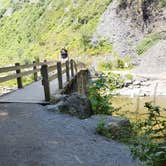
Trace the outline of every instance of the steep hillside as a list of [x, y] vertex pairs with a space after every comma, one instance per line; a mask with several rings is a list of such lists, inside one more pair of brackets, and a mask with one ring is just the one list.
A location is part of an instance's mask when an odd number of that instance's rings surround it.
[[128, 57], [132, 58], [135, 64], [139, 64], [140, 59], [141, 59], [139, 55], [143, 55], [145, 52], [162, 39], [164, 39], [166, 35], [166, 0], [160, 0], [156, 1], [152, 0], [114, 0], [108, 7], [100, 19], [100, 23], [97, 28], [96, 32], [93, 36], [93, 40], [97, 40], [101, 37], [110, 41], [113, 45], [114, 51], [111, 53], [115, 56]]
[[71, 56], [85, 55], [92, 55], [110, 53], [116, 57], [127, 57], [128, 59], [132, 59], [133, 64], [139, 64], [141, 59], [139, 55], [143, 55], [154, 45], [158, 43], [161, 39], [165, 39], [166, 25], [166, 0], [101, 0], [24, 0], [0, 0], [0, 54], [1, 60], [0, 65], [8, 64], [20, 61], [23, 63], [28, 63], [34, 59], [38, 60], [46, 58], [49, 59], [58, 57], [60, 49], [65, 46], [69, 51]]
[[0, 65], [8, 64], [17, 61], [22, 61], [23, 63], [27, 63], [34, 58], [39, 59], [48, 58], [52, 58], [58, 56], [60, 48], [64, 46], [68, 48], [71, 55], [78, 55], [83, 53], [93, 54], [109, 52], [111, 51], [111, 46], [106, 42], [102, 40], [98, 44], [93, 47], [90, 44], [90, 36], [94, 31], [101, 15], [106, 9], [109, 4], [110, 4], [111, 0], [76, 0], [64, 0], [66, 1], [58, 0], [34, 0], [28, 1], [22, 0], [16, 0], [8, 1], [0, 0], [1, 7], [0, 8], [1, 15], [0, 20], [0, 54], [1, 60]]
[[136, 68], [135, 73], [147, 75], [145, 74], [152, 74], [157, 76], [161, 78], [162, 77], [164, 77], [165, 79], [166, 71], [166, 40], [160, 40], [158, 43], [153, 46], [152, 47], [152, 48], [148, 50], [142, 58], [142, 63]]

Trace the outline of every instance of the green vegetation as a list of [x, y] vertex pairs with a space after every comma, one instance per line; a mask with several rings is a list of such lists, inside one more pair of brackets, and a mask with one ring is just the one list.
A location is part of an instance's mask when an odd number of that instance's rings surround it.
[[109, 89], [106, 84], [106, 80], [105, 78], [101, 76], [101, 78], [94, 81], [93, 81], [91, 86], [90, 87], [89, 92], [90, 90], [89, 97], [89, 98], [91, 102], [94, 115], [95, 114], [109, 114], [111, 115], [114, 110], [112, 106], [111, 108], [111, 101], [110, 103], [111, 94], [108, 94], [107, 92]]
[[141, 42], [137, 47], [137, 54], [140, 55], [141, 55], [154, 45], [161, 39], [161, 35], [157, 33], [153, 33], [149, 35], [142, 41]]
[[111, 100], [112, 94], [111, 96], [111, 91], [117, 88], [118, 88], [122, 87], [124, 83], [122, 77], [121, 79], [120, 75], [115, 74], [111, 73], [107, 73], [100, 76], [101, 77], [94, 81], [92, 81], [89, 91], [89, 98], [91, 102], [92, 106], [92, 107], [94, 114], [102, 114], [113, 115], [111, 114], [119, 109], [115, 109], [112, 105]]
[[[64, 46], [69, 50], [70, 56], [77, 56], [83, 54], [93, 55], [102, 53], [106, 53], [111, 51], [111, 47], [107, 42], [102, 40], [98, 42], [97, 46], [91, 46], [91, 37], [95, 29], [101, 15], [105, 10], [111, 1], [112, 0], [95, 0], [91, 1], [81, 0], [76, 1], [70, 0], [63, 1], [61, 0], [46, 0], [48, 1], [41, 0], [37, 3], [29, 3], [22, 0], [16, 3], [12, 1], [1, 1], [2, 7], [0, 10], [0, 53], [1, 59], [0, 66], [17, 62], [25, 63], [31, 61], [36, 57], [41, 60], [45, 58], [50, 59], [59, 57], [59, 50]], [[13, 13], [9, 16], [3, 16], [4, 12], [10, 7], [13, 9]]]
[[111, 61], [104, 61], [100, 62], [97, 68], [99, 71], [103, 71], [118, 70], [130, 70], [132, 68], [131, 61], [128, 57], [126, 58], [115, 58], [115, 60]]
[[138, 157], [143, 163], [143, 165], [150, 166], [164, 166], [166, 162], [166, 122], [165, 117], [161, 116], [160, 112], [165, 111], [165, 109], [163, 110], [158, 106], [156, 106], [150, 102], [146, 103], [145, 102], [145, 106], [148, 110], [148, 117], [145, 119], [137, 121], [132, 124], [132, 130], [131, 128], [123, 130], [125, 131], [123, 132], [130, 132], [130, 134], [122, 133], [121, 135], [117, 135], [117, 137], [111, 135], [109, 129], [105, 124], [105, 119], [106, 117], [101, 118], [101, 119], [97, 125], [96, 132], [101, 135], [105, 136], [105, 137], [117, 140], [121, 142], [126, 143], [130, 146], [133, 157]]
[[112, 68], [113, 67], [112, 62], [103, 62], [99, 63], [99, 64], [97, 68], [99, 71], [110, 71]]
[[114, 131], [112, 131], [110, 130], [108, 126], [106, 126], [106, 122], [105, 121], [106, 117], [102, 117], [100, 121], [97, 123], [96, 132], [101, 135], [106, 137], [112, 139], [119, 141], [119, 142], [128, 143], [132, 134], [132, 130], [131, 126], [125, 127], [127, 126], [121, 126], [121, 130], [118, 126], [116, 130], [116, 126]]
[[140, 157], [138, 158], [144, 162], [144, 165], [151, 166], [164, 166], [166, 162], [166, 122], [165, 117], [161, 116], [160, 112], [165, 111], [165, 109], [163, 110], [158, 106], [153, 105], [155, 104], [149, 103], [145, 103], [145, 106], [148, 110], [149, 111], [147, 119], [138, 122], [134, 124], [136, 133], [134, 140], [134, 146], [131, 147], [132, 151], [135, 156]]
[[97, 133], [108, 138], [111, 138], [112, 140], [112, 136], [110, 132], [109, 134], [109, 131], [107, 127], [105, 125], [105, 118], [104, 115], [98, 123], [97, 122], [96, 133]]
[[131, 74], [126, 74], [125, 77], [127, 80], [133, 80], [133, 75]]

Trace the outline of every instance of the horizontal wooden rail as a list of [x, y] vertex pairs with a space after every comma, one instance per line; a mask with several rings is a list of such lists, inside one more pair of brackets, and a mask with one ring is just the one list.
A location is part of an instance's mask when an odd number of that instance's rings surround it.
[[48, 78], [50, 80], [48, 81], [52, 81], [55, 80], [58, 76], [57, 72], [56, 74], [52, 75]]
[[58, 62], [56, 61], [44, 61], [46, 62], [42, 62], [30, 64], [25, 65], [13, 66], [0, 68], [0, 73], [10, 72], [15, 71], [21, 69], [25, 69], [32, 68], [36, 66], [36, 67], [39, 66], [43, 65], [44, 64], [48, 64], [48, 65]]
[[2, 77], [0, 77], [0, 83], [15, 79], [16, 78], [22, 77], [25, 76], [32, 74], [36, 72], [39, 72], [41, 70], [39, 69], [34, 69], [36, 70], [31, 70], [20, 73], [10, 75]]
[[[47, 61], [45, 60], [44, 62], [40, 62], [36, 63], [34, 60], [32, 64], [22, 65], [21, 65], [18, 63], [15, 64], [15, 66], [12, 66], [0, 68], [0, 75], [1, 73], [0, 79], [0, 83], [1, 83], [15, 79], [17, 79], [17, 82], [18, 88], [22, 88], [23, 87], [22, 82], [22, 77], [27, 76], [33, 74], [34, 76], [34, 81], [37, 81], [38, 79], [38, 73], [40, 70], [42, 65], [45, 64], [49, 65], [54, 64], [58, 61], [53, 60], [51, 61]], [[49, 69], [53, 71], [53, 67], [56, 69], [56, 65], [55, 65]], [[15, 73], [15, 74], [13, 73], [14, 71]]]
[[51, 72], [56, 70], [57, 66], [58, 65], [52, 65], [54, 66], [49, 66], [48, 68], [48, 72]]

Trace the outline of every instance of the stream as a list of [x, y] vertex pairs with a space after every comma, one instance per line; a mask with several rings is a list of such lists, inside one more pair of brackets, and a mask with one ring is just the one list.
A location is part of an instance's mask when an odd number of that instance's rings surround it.
[[[117, 114], [117, 115], [119, 114], [124, 116], [132, 120], [138, 120], [146, 117], [148, 112], [148, 109], [143, 106], [146, 104], [144, 103], [153, 101], [154, 103], [162, 108], [166, 108], [166, 96], [141, 96], [143, 97], [139, 96], [132, 97], [128, 96], [114, 96], [112, 99], [112, 103], [115, 108], [120, 108], [120, 109]], [[162, 115], [166, 116], [166, 111], [165, 111], [161, 113]]]

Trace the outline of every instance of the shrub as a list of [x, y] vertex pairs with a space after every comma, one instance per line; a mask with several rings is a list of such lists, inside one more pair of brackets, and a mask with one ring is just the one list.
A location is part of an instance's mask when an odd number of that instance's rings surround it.
[[107, 127], [105, 127], [105, 119], [104, 115], [98, 123], [97, 122], [96, 132], [99, 134], [108, 138], [112, 138], [112, 136], [109, 132]]
[[148, 117], [147, 119], [141, 122], [137, 122], [137, 138], [135, 142], [134, 147], [130, 148], [132, 149], [132, 153], [145, 163], [145, 165], [152, 166], [164, 166], [166, 162], [166, 122], [165, 117], [164, 117], [160, 115], [161, 111], [165, 111], [165, 109], [162, 109], [158, 106], [156, 106], [151, 103], [145, 103], [145, 107], [147, 108], [149, 112]]
[[106, 84], [106, 80], [105, 78], [101, 76], [101, 78], [92, 82], [92, 85], [90, 87], [90, 91], [89, 98], [91, 102], [94, 115], [95, 114], [110, 114], [113, 112], [109, 110], [112, 108], [109, 106], [111, 105], [110, 101], [111, 95], [107, 94], [107, 92], [108, 88]]
[[120, 74], [115, 74], [110, 72], [106, 74], [107, 79], [107, 83], [109, 87], [110, 90], [119, 89], [117, 88], [122, 88], [124, 84], [124, 78], [123, 80]]
[[98, 69], [98, 70], [105, 71], [110, 71], [112, 68], [113, 67], [112, 62], [101, 62], [100, 64], [99, 62]]
[[104, 74], [100, 76], [100, 78], [94, 81], [93, 80], [89, 89], [89, 98], [91, 102], [92, 106], [92, 107], [94, 114], [104, 114], [113, 115], [111, 114], [119, 109], [116, 109], [112, 106], [111, 99], [112, 96], [110, 91], [114, 89], [118, 88], [122, 86], [122, 79], [120, 79], [120, 76], [115, 74], [109, 73], [104, 75]]
[[122, 68], [122, 70], [125, 66], [125, 64], [123, 60], [122, 59], [118, 59], [117, 62], [117, 68]]
[[161, 39], [161, 35], [156, 33], [155, 33], [148, 35], [145, 39], [144, 38], [142, 42], [141, 40], [141, 43], [137, 46], [136, 50], [138, 55], [141, 55], [145, 52], [155, 44]]
[[126, 74], [125, 76], [127, 80], [133, 80], [133, 75], [131, 74]]

